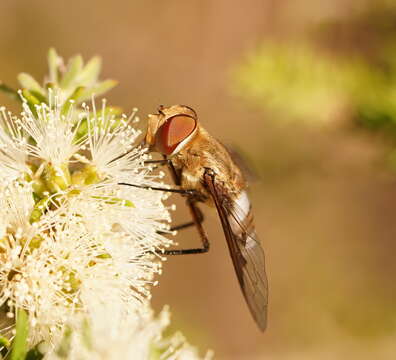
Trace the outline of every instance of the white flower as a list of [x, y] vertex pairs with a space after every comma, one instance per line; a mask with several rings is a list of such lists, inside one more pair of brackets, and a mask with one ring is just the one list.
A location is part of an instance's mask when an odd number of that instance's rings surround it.
[[25, 137], [23, 137], [21, 129], [17, 123], [16, 119], [11, 113], [6, 111], [5, 107], [0, 107], [0, 180], [2, 185], [19, 177], [24, 173], [29, 173], [30, 170], [26, 163], [27, 153], [26, 145], [27, 146]]
[[[212, 360], [212, 352], [208, 351], [204, 358], [200, 357], [196, 349], [190, 345], [180, 333], [164, 338], [162, 334], [164, 330], [170, 323], [169, 309], [165, 307], [157, 318], [153, 318], [152, 312], [148, 307], [146, 312], [134, 313], [121, 313], [116, 303], [110, 303], [93, 306], [94, 311], [90, 315], [90, 322], [82, 321], [78, 332], [67, 334], [71, 338], [64, 337], [63, 342], [71, 341], [70, 351], [67, 358], [69, 360], [117, 360], [122, 359], [145, 360], [149, 359], [172, 360]], [[61, 341], [60, 347], [48, 359], [59, 360], [64, 354], [64, 345]]]
[[[4, 119], [0, 139], [13, 156], [7, 154], [8, 163], [0, 157], [0, 166], [9, 168], [9, 163], [16, 163], [12, 181], [0, 178], [0, 258], [0, 295], [1, 305], [6, 304], [9, 316], [13, 318], [15, 309], [22, 308], [27, 310], [31, 327], [30, 340], [32, 344], [44, 340], [53, 344], [57, 343], [66, 326], [76, 326], [81, 317], [89, 313], [94, 302], [118, 304], [119, 311], [138, 313], [150, 297], [149, 285], [154, 284], [153, 275], [161, 271], [161, 264], [154, 251], [170, 245], [171, 241], [157, 232], [166, 228], [166, 222], [170, 220], [168, 210], [162, 203], [164, 193], [117, 184], [124, 182], [140, 185], [153, 185], [158, 179], [144, 164], [145, 150], [133, 148], [137, 133], [126, 118], [117, 119], [103, 111], [100, 115], [84, 113], [78, 122], [74, 121], [72, 105], [65, 115], [55, 97], [49, 105], [43, 104], [35, 107], [34, 112], [25, 101], [20, 119], [8, 117]], [[83, 121], [88, 122], [88, 133], [78, 140], [77, 134]], [[20, 130], [11, 131], [3, 125], [12, 123]]]
[[[20, 74], [22, 109], [20, 116], [15, 116], [0, 107], [0, 305], [3, 316], [0, 320], [0, 337], [7, 348], [16, 332], [15, 319], [20, 330], [22, 318], [29, 322], [28, 347], [38, 346], [45, 354], [45, 359], [94, 360], [130, 359], [193, 360], [199, 359], [198, 353], [180, 334], [167, 338], [162, 337], [162, 332], [169, 322], [169, 313], [166, 309], [155, 319], [150, 305], [151, 287], [156, 284], [155, 275], [161, 272], [162, 250], [173, 243], [161, 234], [169, 233], [170, 214], [163, 202], [169, 195], [165, 192], [149, 190], [148, 187], [168, 187], [160, 181], [164, 173], [155, 174], [145, 162], [149, 157], [146, 150], [138, 145], [139, 132], [134, 127], [136, 109], [130, 117], [118, 114], [103, 101], [99, 111], [92, 100], [91, 110], [84, 102], [95, 93], [101, 94], [115, 85], [113, 80], [99, 81], [100, 59], [95, 57], [84, 66], [81, 56], [72, 57], [66, 68], [62, 59], [52, 48], [49, 53], [50, 85], [42, 86], [28, 74]], [[11, 343], [11, 348], [23, 345], [24, 340]], [[133, 184], [128, 186], [119, 183]]]
[[29, 155], [42, 161], [51, 162], [53, 167], [58, 168], [67, 161], [79, 150], [80, 142], [76, 140], [76, 134], [79, 128], [79, 123], [73, 122], [73, 117], [74, 106], [70, 106], [64, 114], [58, 99], [59, 95], [55, 92], [54, 96], [50, 91], [49, 102], [49, 106], [44, 103], [35, 107], [35, 114], [22, 96], [23, 104], [23, 111], [21, 114], [21, 120], [16, 120], [17, 125], [25, 132], [26, 136], [34, 140], [34, 144], [27, 144]]

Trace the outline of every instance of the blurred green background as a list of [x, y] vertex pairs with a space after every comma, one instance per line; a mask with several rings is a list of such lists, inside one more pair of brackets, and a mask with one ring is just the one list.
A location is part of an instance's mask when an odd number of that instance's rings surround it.
[[[291, 0], [111, 1], [25, 1], [1, 0], [0, 5], [0, 80], [17, 87], [16, 75], [22, 70], [42, 79], [47, 69], [45, 58], [49, 47], [53, 46], [66, 58], [79, 52], [87, 59], [96, 54], [102, 56], [104, 64], [103, 78], [115, 78], [121, 82], [107, 97], [111, 104], [123, 107], [127, 112], [137, 105], [141, 117], [156, 110], [159, 104], [188, 104], [196, 109], [204, 126], [219, 139], [240, 149], [255, 169], [259, 179], [250, 184], [257, 225], [266, 252], [270, 291], [269, 327], [265, 335], [259, 332], [251, 318], [238, 287], [219, 222], [214, 211], [208, 208], [206, 226], [212, 241], [210, 254], [169, 258], [153, 298], [156, 310], [169, 303], [173, 314], [173, 329], [179, 329], [202, 350], [212, 347], [218, 359], [394, 359], [396, 354], [396, 146], [396, 5], [394, 1], [366, 0]], [[183, 247], [193, 246], [199, 241], [196, 232], [188, 229], [176, 238]], [[187, 218], [182, 201], [173, 197], [178, 206], [175, 223]], [[0, 104], [16, 109], [12, 101], [0, 93]]]

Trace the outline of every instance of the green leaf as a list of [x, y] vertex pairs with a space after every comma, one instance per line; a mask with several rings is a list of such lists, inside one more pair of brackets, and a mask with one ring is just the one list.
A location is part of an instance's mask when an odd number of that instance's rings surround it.
[[22, 90], [22, 95], [28, 103], [28, 104], [33, 106], [35, 105], [39, 105], [40, 103], [39, 99], [32, 94], [29, 90], [25, 89]]
[[40, 93], [37, 92], [33, 90], [30, 90], [30, 92], [39, 102], [40, 103], [44, 103], [48, 104], [47, 98]]
[[68, 68], [62, 79], [60, 83], [61, 88], [66, 88], [72, 84], [80, 72], [82, 71], [83, 67], [83, 60], [80, 54], [70, 59], [69, 63], [68, 64]]
[[18, 309], [16, 324], [16, 334], [12, 345], [12, 349], [11, 353], [10, 360], [24, 360], [27, 353], [27, 339], [29, 331], [28, 316], [25, 310], [21, 309]]
[[10, 97], [15, 100], [17, 100], [21, 101], [21, 99], [17, 91], [8, 86], [2, 82], [0, 80], [0, 92], [2, 92], [9, 96]]
[[78, 100], [84, 92], [85, 91], [85, 87], [81, 86], [78, 86], [65, 102], [62, 108], [62, 113], [63, 115], [67, 114], [67, 113], [74, 102], [78, 102]]
[[88, 121], [87, 117], [86, 119], [85, 117], [79, 124], [74, 141], [75, 142], [76, 142], [80, 141], [83, 137], [87, 136], [89, 128]]
[[35, 92], [39, 94], [44, 97], [45, 97], [45, 91], [37, 81], [30, 75], [26, 73], [20, 73], [17, 78], [22, 87], [27, 89], [32, 92]]
[[25, 100], [26, 100], [28, 105], [34, 116], [37, 116], [37, 112], [35, 106], [40, 104], [40, 102], [29, 90], [25, 89], [22, 90], [22, 95]]
[[101, 58], [96, 56], [91, 59], [80, 73], [78, 77], [78, 85], [80, 85], [85, 86], [94, 84], [97, 80], [101, 69]]
[[78, 98], [78, 102], [81, 102], [91, 98], [92, 95], [98, 96], [101, 95], [117, 85], [118, 82], [114, 80], [109, 79], [102, 82], [96, 85], [86, 89]]
[[48, 55], [49, 75], [50, 81], [56, 84], [57, 84], [58, 80], [58, 68], [62, 61], [61, 57], [59, 57], [55, 49], [54, 48], [50, 48]]

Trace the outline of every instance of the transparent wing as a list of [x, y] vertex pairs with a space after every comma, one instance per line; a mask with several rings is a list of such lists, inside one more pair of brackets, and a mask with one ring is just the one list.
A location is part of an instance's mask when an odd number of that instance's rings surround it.
[[235, 144], [231, 144], [227, 143], [228, 144], [223, 144], [229, 154], [234, 162], [241, 171], [244, 176], [248, 181], [249, 183], [256, 182], [260, 182], [262, 181], [257, 170], [253, 165], [249, 158], [244, 154], [242, 150], [238, 148]]
[[222, 225], [238, 280], [246, 301], [253, 316], [260, 329], [264, 332], [267, 322], [268, 288], [268, 283], [265, 270], [265, 263], [264, 252], [255, 231], [253, 223], [253, 217], [250, 209], [247, 213], [236, 204], [225, 191], [223, 186], [217, 183], [214, 175], [205, 174], [205, 183], [214, 200]]

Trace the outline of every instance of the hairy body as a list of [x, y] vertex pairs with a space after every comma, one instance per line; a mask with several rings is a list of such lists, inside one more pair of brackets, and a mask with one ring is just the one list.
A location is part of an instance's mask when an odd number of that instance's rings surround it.
[[197, 135], [179, 152], [172, 157], [172, 162], [180, 174], [181, 180], [181, 187], [185, 189], [193, 189], [203, 196], [199, 200], [209, 205], [214, 206], [213, 200], [209, 193], [204, 181], [204, 174], [206, 169], [211, 169], [216, 175], [217, 182], [226, 189], [229, 196], [237, 198], [247, 185], [240, 170], [234, 163], [231, 157], [223, 145], [211, 136], [203, 127], [198, 124]]
[[[254, 319], [261, 330], [265, 330], [267, 322], [268, 287], [265, 269], [264, 253], [254, 227], [251, 205], [246, 190], [247, 184], [241, 172], [232, 159], [225, 147], [208, 133], [199, 123], [195, 111], [184, 105], [175, 105], [167, 108], [160, 107], [159, 114], [149, 116], [146, 142], [151, 148], [161, 153], [170, 161], [172, 168], [176, 173], [176, 180], [181, 189], [192, 194], [188, 200], [191, 208], [195, 207], [195, 202], [203, 202], [209, 205], [215, 206], [219, 215], [237, 277], [243, 294]], [[209, 250], [209, 244], [201, 226], [197, 226], [203, 239], [202, 243], [206, 244], [205, 250]]]

